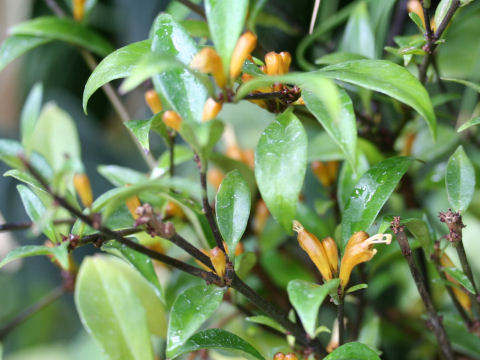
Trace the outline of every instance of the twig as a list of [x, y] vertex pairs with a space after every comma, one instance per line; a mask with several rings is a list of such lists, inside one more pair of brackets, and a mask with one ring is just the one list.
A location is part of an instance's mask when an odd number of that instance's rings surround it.
[[[0, 232], [2, 232], [15, 231], [28, 229], [34, 226], [36, 224], [33, 222], [26, 222], [22, 223], [10, 223], [0, 224]], [[53, 221], [54, 225], [67, 224], [73, 224], [75, 221], [75, 219], [59, 219]]]
[[204, 9], [200, 6], [188, 0], [178, 0], [178, 1], [203, 18], [206, 19], [206, 15]]
[[270, 92], [254, 93], [248, 94], [242, 99], [249, 100], [262, 99], [279, 98], [285, 95], [284, 94], [282, 91], [276, 91], [274, 92]]
[[20, 313], [14, 318], [0, 329], [0, 341], [2, 341], [8, 334], [25, 321], [33, 315], [55, 301], [68, 291], [62, 286], [58, 286], [34, 304]]
[[391, 228], [394, 233], [395, 234], [401, 249], [402, 254], [406, 259], [418, 291], [426, 309], [429, 319], [429, 326], [433, 329], [442, 353], [447, 360], [454, 360], [455, 358], [452, 351], [451, 345], [448, 338], [440, 318], [437, 314], [429, 294], [426, 289], [425, 283], [417, 266], [415, 263], [409, 243], [403, 227], [400, 224], [400, 217], [396, 216], [391, 224]]
[[463, 241], [459, 241], [456, 245], [456, 249], [463, 271], [467, 276], [471, 283], [474, 289], [475, 294], [468, 293], [471, 299], [472, 304], [475, 309], [476, 313], [476, 318], [479, 319], [480, 317], [480, 306], [479, 293], [477, 288], [475, 282], [471, 268], [464, 248]]
[[44, 0], [46, 4], [52, 11], [56, 16], [61, 17], [65, 17], [66, 15], [66, 14], [62, 8], [57, 4], [55, 0]]
[[169, 173], [171, 178], [175, 177], [174, 176], [175, 160], [175, 146], [176, 134], [174, 133], [170, 133], [169, 136], [170, 143], [169, 144]]
[[338, 321], [339, 337], [338, 342], [339, 340], [339, 346], [343, 345], [344, 341], [344, 333], [345, 329], [344, 320], [344, 302], [342, 298], [337, 306], [337, 317]]
[[320, 5], [321, 0], [315, 0], [314, 7], [312, 13], [312, 15], [309, 28], [309, 34], [312, 34], [315, 24], [317, 18], [318, 12]]
[[[441, 76], [437, 61], [435, 57], [433, 57], [432, 62], [433, 67], [438, 80], [438, 84], [439, 88], [442, 93], [447, 94], [448, 90], [444, 82], [441, 78]], [[453, 106], [451, 102], [446, 102], [446, 106], [451, 115], [454, 117], [456, 116], [454, 107]]]

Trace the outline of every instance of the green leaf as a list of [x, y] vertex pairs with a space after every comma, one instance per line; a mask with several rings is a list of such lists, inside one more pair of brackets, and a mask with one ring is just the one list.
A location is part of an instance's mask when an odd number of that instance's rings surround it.
[[480, 116], [478, 117], [476, 117], [469, 120], [463, 124], [458, 128], [457, 132], [461, 132], [471, 127], [472, 126], [480, 124]]
[[[173, 110], [180, 114], [183, 120], [190, 122], [201, 122], [203, 109], [208, 93], [203, 83], [194, 75], [188, 70], [184, 68], [164, 72], [153, 77], [154, 84], [157, 91], [161, 96], [165, 107]], [[187, 31], [182, 27], [168, 14], [162, 13], [156, 19], [153, 26], [152, 51], [156, 54], [168, 54], [187, 67], [199, 50], [195, 42], [189, 35]]]
[[115, 165], [99, 165], [96, 170], [111, 183], [117, 187], [123, 186], [129, 184], [134, 184], [148, 180], [145, 175], [139, 172], [132, 169], [119, 166]]
[[441, 0], [439, 4], [437, 6], [434, 17], [435, 23], [437, 27], [442, 23], [450, 8], [453, 0]]
[[248, 0], [205, 0], [205, 6], [206, 14], [211, 36], [217, 52], [221, 56], [225, 74], [229, 74], [231, 57], [243, 28], [248, 8]]
[[103, 85], [113, 80], [121, 78], [128, 77], [137, 66], [137, 64], [144, 55], [150, 52], [151, 40], [142, 40], [144, 41], [135, 42], [116, 50], [103, 59], [94, 70], [87, 81], [83, 94], [83, 108], [86, 114], [87, 112], [87, 103], [93, 93]]
[[300, 121], [291, 113], [285, 113], [278, 116], [276, 121], [271, 123], [263, 132], [258, 143], [255, 154], [255, 175], [260, 192], [272, 215], [287, 231], [291, 233], [292, 222], [295, 216], [299, 193], [302, 187], [306, 169], [307, 143], [307, 136]]
[[25, 35], [11, 35], [3, 42], [0, 48], [0, 71], [2, 71], [9, 63], [33, 48], [43, 45], [51, 41], [52, 40], [41, 37]]
[[436, 121], [435, 114], [428, 93], [420, 82], [407, 70], [403, 67], [386, 60], [356, 60], [328, 66], [316, 72], [324, 76], [356, 85], [383, 93], [412, 107], [426, 120], [433, 138], [435, 139], [436, 135]]
[[32, 20], [16, 25], [10, 29], [10, 33], [14, 35], [26, 35], [43, 37], [49, 40], [58, 40], [67, 42], [71, 44], [85, 48], [101, 56], [105, 56], [114, 50], [111, 44], [106, 40], [95, 32], [89, 29], [75, 21], [66, 17], [61, 17], [46, 16], [36, 18]]
[[236, 257], [235, 268], [236, 275], [240, 277], [241, 279], [245, 278], [245, 277], [255, 265], [257, 262], [257, 257], [255, 253], [253, 252], [245, 252], [241, 254], [240, 254]]
[[346, 91], [342, 90], [340, 91], [339, 96], [341, 106], [340, 115], [336, 118], [332, 118], [321, 100], [316, 97], [312, 92], [305, 90], [302, 94], [306, 107], [317, 119], [322, 125], [326, 131], [330, 136], [340, 147], [353, 168], [355, 168], [355, 164], [357, 141], [357, 134], [356, 121], [352, 102]]
[[407, 157], [391, 157], [377, 164], [368, 170], [360, 179], [354, 188], [347, 203], [342, 219], [342, 248], [344, 248], [352, 234], [358, 231], [367, 231], [374, 221], [379, 212], [394, 190], [403, 176], [407, 171], [414, 159]]
[[16, 248], [9, 252], [0, 262], [0, 268], [1, 268], [12, 261], [22, 258], [41, 255], [53, 255], [60, 264], [64, 269], [68, 269], [69, 265], [68, 256], [68, 242], [64, 242], [59, 245], [51, 247], [35, 245], [24, 246]]
[[125, 122], [124, 125], [132, 132], [139, 142], [146, 154], [150, 152], [149, 139], [149, 135], [151, 124], [151, 120], [131, 120]]
[[375, 58], [375, 40], [368, 13], [367, 4], [365, 1], [360, 1], [351, 14], [347, 23], [340, 46], [341, 51], [362, 55], [368, 58]]
[[433, 242], [431, 237], [429, 228], [426, 221], [420, 219], [412, 218], [410, 219], [402, 219], [402, 224], [405, 224], [407, 228], [411, 233], [414, 237], [414, 238], [418, 240], [427, 255], [430, 255], [432, 251]]
[[223, 133], [224, 125], [220, 120], [215, 119], [202, 123], [188, 123], [182, 122], [180, 130], [180, 134], [199, 156], [203, 167], [206, 163], [209, 158], [212, 150], [214, 146], [218, 141]]
[[470, 293], [475, 294], [475, 290], [472, 284], [467, 276], [460, 270], [455, 267], [444, 267], [443, 269], [453, 278], [461, 284], [464, 288], [470, 292]]
[[13, 168], [24, 168], [22, 161], [20, 159], [19, 155], [24, 155], [24, 149], [22, 145], [18, 141], [14, 140], [6, 139], [0, 139], [0, 159], [9, 166]]
[[220, 232], [227, 244], [229, 251], [229, 257], [233, 260], [236, 247], [244, 232], [248, 222], [251, 204], [251, 197], [248, 185], [238, 170], [234, 170], [225, 176], [217, 193], [215, 203], [216, 217]]
[[420, 32], [424, 33], [425, 32], [425, 28], [423, 24], [422, 20], [419, 16], [419, 15], [413, 12], [409, 12], [409, 14], [408, 14], [411, 20], [413, 21], [420, 31]]
[[77, 277], [75, 292], [75, 303], [82, 323], [87, 331], [98, 343], [110, 359], [141, 360], [154, 360], [150, 338], [149, 323], [155, 326], [167, 327], [162, 304], [146, 280], [131, 267], [118, 258], [98, 256], [84, 258]]
[[310, 337], [314, 338], [317, 325], [318, 312], [322, 303], [328, 294], [335, 291], [339, 287], [340, 279], [333, 279], [322, 285], [320, 285], [300, 280], [294, 280], [289, 282], [287, 288], [289, 299], [299, 316], [305, 330]]
[[357, 172], [355, 173], [352, 167], [349, 162], [344, 162], [339, 174], [338, 179], [338, 185], [337, 198], [339, 206], [342, 211], [345, 209], [350, 197], [351, 192], [360, 178], [369, 168], [369, 163], [365, 155], [360, 153], [357, 159]]
[[324, 360], [348, 360], [346, 359], [354, 360], [380, 360], [380, 358], [375, 351], [368, 347], [368, 346], [358, 342], [350, 342], [341, 346], [324, 358]]
[[200, 285], [188, 289], [178, 296], [173, 305], [171, 310], [170, 319], [168, 330], [166, 354], [168, 358], [173, 358], [183, 353], [182, 349], [189, 338], [216, 310], [222, 301], [224, 293], [226, 289], [220, 288], [214, 285]]
[[346, 292], [347, 294], [355, 292], [359, 290], [368, 288], [368, 284], [362, 283], [363, 284], [358, 284], [351, 287], [346, 290]]
[[457, 211], [463, 212], [466, 211], [472, 199], [475, 188], [475, 171], [471, 162], [462, 147], [461, 144], [456, 150], [454, 154], [449, 158], [446, 171], [445, 182], [447, 191], [448, 199], [453, 208]]
[[43, 87], [41, 83], [36, 83], [32, 89], [29, 94], [22, 110], [20, 121], [21, 135], [22, 143], [28, 155], [28, 153], [31, 138], [33, 135], [36, 123], [41, 109], [43, 92]]
[[257, 315], [259, 316], [251, 316], [244, 319], [247, 321], [263, 325], [270, 327], [282, 333], [286, 333], [286, 331], [283, 326], [278, 323], [278, 322], [267, 316], [261, 315]]
[[[185, 146], [181, 145], [176, 145], [174, 149], [174, 165], [176, 166], [186, 162], [192, 160], [194, 155], [193, 151], [189, 148]], [[170, 151], [165, 151], [161, 156], [158, 161], [157, 165], [153, 171], [151, 177], [154, 178], [159, 177], [165, 174], [169, 171], [170, 163]]]
[[480, 93], [480, 85], [472, 82], [460, 79], [448, 78], [442, 78], [444, 77], [440, 78], [445, 81], [448, 81], [457, 83], [462, 84]]
[[47, 210], [42, 202], [34, 192], [27, 187], [23, 185], [18, 185], [17, 189], [21, 197], [22, 202], [29, 217], [35, 224], [39, 225], [42, 231], [52, 242], [57, 243], [57, 238], [55, 228], [52, 222], [45, 218], [47, 214]]
[[236, 335], [221, 329], [208, 329], [198, 333], [189, 338], [177, 351], [176, 356], [187, 353], [197, 351], [203, 349], [218, 349], [223, 350], [251, 358], [262, 360], [264, 360], [263, 356], [247, 342], [238, 336]]
[[480, 359], [480, 342], [478, 341], [478, 337], [475, 333], [468, 330], [460, 316], [454, 315], [451, 313], [441, 313], [438, 315], [442, 316], [443, 322], [449, 339], [451, 339], [453, 349], [474, 359]]
[[334, 52], [323, 56], [315, 60], [315, 64], [320, 65], [330, 65], [340, 63], [347, 61], [356, 60], [361, 60], [366, 59], [366, 57], [357, 53], [343, 52]]

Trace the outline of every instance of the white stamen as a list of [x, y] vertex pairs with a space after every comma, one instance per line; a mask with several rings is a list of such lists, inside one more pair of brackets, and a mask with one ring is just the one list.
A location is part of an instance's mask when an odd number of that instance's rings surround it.
[[367, 239], [366, 242], [369, 244], [377, 244], [381, 243], [390, 244], [392, 240], [392, 235], [390, 234], [384, 234], [381, 233], [374, 235]]
[[296, 220], [293, 220], [293, 225], [292, 227], [293, 231], [297, 232], [298, 233], [304, 230], [304, 228], [300, 222]]

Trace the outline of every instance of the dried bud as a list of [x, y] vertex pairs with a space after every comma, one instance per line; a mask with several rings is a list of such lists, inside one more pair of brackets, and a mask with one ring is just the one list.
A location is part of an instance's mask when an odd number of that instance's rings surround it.
[[145, 101], [153, 114], [159, 113], [162, 109], [162, 104], [160, 99], [156, 91], [152, 89], [145, 92], [144, 98], [145, 96]]
[[162, 121], [169, 127], [179, 132], [182, 120], [182, 119], [178, 113], [174, 111], [170, 110], [167, 110], [162, 116]]
[[73, 0], [73, 16], [76, 21], [81, 21], [84, 19], [85, 11], [85, 4], [86, 0]]
[[217, 102], [212, 98], [208, 98], [204, 106], [202, 116], [202, 121], [204, 122], [215, 118], [221, 110], [222, 108], [222, 104], [221, 102]]
[[90, 207], [93, 202], [93, 196], [91, 187], [89, 179], [87, 175], [83, 173], [75, 174], [73, 181], [75, 189], [79, 196], [82, 203], [85, 207]]
[[138, 212], [137, 211], [138, 208], [141, 207], [141, 203], [138, 197], [139, 196], [133, 196], [129, 198], [128, 198], [125, 203], [130, 213], [135, 220], [139, 218], [140, 216]]
[[214, 247], [210, 252], [210, 258], [213, 266], [217, 275], [221, 278], [225, 275], [226, 267], [226, 259], [225, 255], [222, 250], [217, 247]]
[[200, 52], [196, 54], [192, 61], [190, 65], [193, 69], [197, 70], [203, 73], [211, 73], [213, 76], [219, 88], [224, 88], [226, 84], [226, 78], [221, 59], [217, 52], [213, 48], [205, 47]]
[[240, 75], [243, 64], [248, 57], [255, 48], [257, 43], [257, 39], [256, 35], [251, 32], [247, 32], [242, 34], [237, 43], [233, 53], [230, 65], [230, 79], [236, 79]]

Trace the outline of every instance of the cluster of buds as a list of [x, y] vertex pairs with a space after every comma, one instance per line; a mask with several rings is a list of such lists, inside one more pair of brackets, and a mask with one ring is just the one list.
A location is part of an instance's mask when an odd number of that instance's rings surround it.
[[337, 161], [329, 161], [325, 162], [317, 161], [313, 161], [311, 165], [312, 172], [324, 187], [328, 187], [332, 185], [335, 181], [337, 177], [339, 162]]
[[273, 360], [298, 360], [298, 358], [296, 354], [294, 353], [290, 353], [286, 354], [279, 352], [278, 352], [274, 355]]
[[84, 173], [78, 173], [74, 175], [73, 182], [76, 191], [84, 207], [90, 207], [93, 202], [93, 195], [91, 185], [88, 176]]
[[[456, 298], [460, 304], [465, 310], [470, 311], [471, 309], [471, 302], [470, 298], [466, 292], [463, 288], [461, 289], [457, 287], [452, 287], [452, 290]], [[444, 252], [440, 258], [440, 265], [444, 268], [450, 268], [455, 267], [455, 265], [445, 252]], [[461, 287], [460, 283], [456, 280], [450, 275], [446, 272], [444, 272], [446, 279], [452, 283], [457, 285], [457, 286]]]
[[356, 266], [361, 263], [371, 260], [377, 251], [374, 247], [374, 244], [384, 243], [390, 245], [392, 238], [391, 234], [377, 234], [371, 237], [365, 232], [357, 232], [351, 236], [348, 242], [343, 256], [341, 261], [339, 275], [338, 272], [338, 250], [335, 242], [330, 236], [321, 241], [313, 234], [307, 231], [298, 221], [293, 220], [293, 230], [298, 233], [298, 241], [303, 250], [306, 252], [317, 268], [325, 281], [339, 277], [342, 292], [348, 284], [352, 270]]

